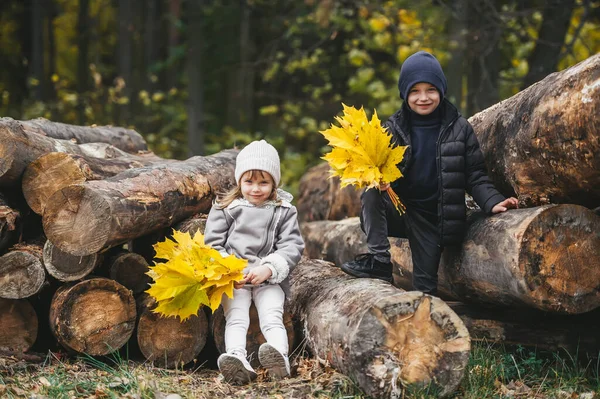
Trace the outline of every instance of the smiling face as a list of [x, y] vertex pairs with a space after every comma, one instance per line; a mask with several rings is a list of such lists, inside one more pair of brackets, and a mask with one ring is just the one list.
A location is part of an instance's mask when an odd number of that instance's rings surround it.
[[427, 115], [433, 112], [438, 106], [441, 100], [440, 94], [434, 86], [428, 83], [422, 82], [414, 85], [409, 91], [407, 101], [411, 110], [420, 115]]
[[257, 170], [252, 170], [244, 173], [240, 180], [240, 188], [243, 198], [256, 206], [260, 205], [271, 197], [274, 189], [274, 181], [270, 174], [266, 172]]

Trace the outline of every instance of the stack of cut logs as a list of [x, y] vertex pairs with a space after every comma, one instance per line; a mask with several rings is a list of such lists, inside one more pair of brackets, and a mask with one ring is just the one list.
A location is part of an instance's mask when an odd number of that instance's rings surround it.
[[[490, 217], [475, 211], [469, 216], [467, 235], [461, 248], [446, 248], [440, 271], [440, 298], [409, 291], [412, 266], [409, 245], [403, 239], [392, 239], [394, 286], [377, 280], [350, 278], [335, 266], [366, 250], [358, 218], [361, 194], [350, 187], [339, 191], [339, 180], [327, 179], [327, 164], [309, 170], [301, 181], [298, 207], [307, 255], [291, 274], [292, 290], [285, 320], [291, 346], [305, 338], [313, 355], [355, 379], [368, 395], [379, 397], [399, 396], [405, 386], [433, 384], [441, 397], [454, 391], [464, 375], [472, 338], [571, 349], [576, 345], [597, 351], [596, 327], [600, 305], [600, 217], [589, 208], [600, 207], [600, 133], [594, 127], [600, 125], [600, 54], [567, 70], [552, 75], [511, 98], [472, 117], [492, 177], [503, 194], [517, 196], [523, 208]], [[44, 349], [57, 343], [72, 353], [106, 355], [133, 341], [148, 360], [161, 367], [174, 367], [196, 359], [210, 337], [220, 351], [224, 351], [222, 310], [208, 316], [204, 311], [184, 322], [152, 313], [153, 302], [144, 292], [150, 282], [145, 274], [154, 255], [152, 245], [168, 236], [172, 228], [192, 232], [204, 229], [205, 217], [216, 194], [232, 187], [236, 149], [182, 161], [161, 158], [148, 151], [145, 141], [136, 131], [115, 127], [80, 127], [42, 120], [18, 121], [0, 118], [0, 353], [25, 353], [33, 348]], [[252, 355], [263, 341], [253, 307], [247, 349]]]

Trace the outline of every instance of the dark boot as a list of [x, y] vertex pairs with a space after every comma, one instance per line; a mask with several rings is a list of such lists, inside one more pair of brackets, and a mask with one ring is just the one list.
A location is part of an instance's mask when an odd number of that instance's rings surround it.
[[340, 267], [346, 273], [355, 277], [380, 279], [392, 283], [393, 280], [392, 275], [392, 266], [391, 262], [381, 262], [374, 258], [374, 255], [366, 253], [356, 256], [355, 260], [345, 263]]

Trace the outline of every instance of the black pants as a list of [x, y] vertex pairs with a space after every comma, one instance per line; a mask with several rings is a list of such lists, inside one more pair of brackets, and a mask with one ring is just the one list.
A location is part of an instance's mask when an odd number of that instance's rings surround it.
[[390, 244], [387, 236], [407, 238], [411, 249], [413, 265], [413, 289], [433, 295], [437, 294], [438, 272], [442, 249], [438, 227], [421, 214], [409, 208], [402, 216], [394, 207], [388, 195], [376, 189], [368, 189], [361, 195], [361, 213], [360, 217], [361, 227], [367, 237], [367, 244], [369, 252], [380, 262], [390, 262]]

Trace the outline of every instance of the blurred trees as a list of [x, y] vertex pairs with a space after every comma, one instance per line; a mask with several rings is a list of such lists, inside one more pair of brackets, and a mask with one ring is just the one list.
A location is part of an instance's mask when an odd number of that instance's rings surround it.
[[419, 49], [432, 51], [443, 64], [449, 82], [448, 95], [468, 116], [497, 102], [557, 70], [563, 69], [597, 53], [600, 48], [600, 0], [430, 0], [418, 2], [403, 0], [244, 0], [226, 2], [211, 0], [2, 0], [0, 6], [0, 115], [23, 119], [43, 116], [53, 120], [78, 124], [115, 124], [133, 127], [143, 134], [154, 151], [165, 157], [184, 158], [193, 154], [208, 153], [265, 136], [282, 152], [284, 180], [292, 190], [304, 169], [317, 162], [325, 144], [318, 130], [324, 130], [341, 110], [341, 103], [365, 107], [370, 112], [374, 109], [385, 119], [400, 106], [396, 83], [402, 60]]

